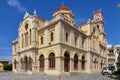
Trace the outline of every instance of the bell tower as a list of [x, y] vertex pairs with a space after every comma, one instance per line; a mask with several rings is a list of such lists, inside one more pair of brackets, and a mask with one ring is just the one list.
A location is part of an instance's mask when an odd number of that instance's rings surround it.
[[103, 12], [101, 10], [97, 10], [94, 14], [94, 23], [95, 23], [97, 28], [98, 28], [100, 35], [100, 44], [104, 46], [104, 50], [106, 50], [106, 33], [104, 31], [104, 25]]
[[100, 33], [104, 33], [104, 25], [103, 12], [101, 10], [97, 10], [94, 14], [94, 21], [98, 28], [100, 32]]

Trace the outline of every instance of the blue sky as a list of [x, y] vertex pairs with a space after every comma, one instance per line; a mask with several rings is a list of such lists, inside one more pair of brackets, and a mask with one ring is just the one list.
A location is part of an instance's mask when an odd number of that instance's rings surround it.
[[64, 6], [66, 6], [70, 8], [74, 14], [75, 16], [75, 21], [76, 21], [78, 25], [84, 23], [90, 18], [92, 19], [93, 15], [93, 12], [98, 9], [100, 9], [103, 11], [104, 15], [105, 25], [104, 24], [105, 30], [107, 34], [108, 43], [113, 45], [117, 45], [120, 44], [120, 9], [116, 7], [120, 2], [120, 0], [0, 0], [0, 36], [0, 58], [11, 58], [12, 52], [12, 41], [17, 37], [18, 33], [18, 26], [19, 24], [22, 20], [24, 16], [26, 10], [31, 14], [33, 14], [34, 9], [38, 10], [37, 11], [38, 16], [44, 19], [49, 20], [52, 18], [52, 15], [57, 8], [60, 7], [62, 2], [64, 2]]

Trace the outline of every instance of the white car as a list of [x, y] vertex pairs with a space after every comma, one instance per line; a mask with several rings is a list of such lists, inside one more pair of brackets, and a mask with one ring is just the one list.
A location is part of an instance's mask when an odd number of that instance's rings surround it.
[[102, 71], [102, 74], [105, 75], [112, 74], [112, 69], [111, 71], [108, 67], [104, 67]]

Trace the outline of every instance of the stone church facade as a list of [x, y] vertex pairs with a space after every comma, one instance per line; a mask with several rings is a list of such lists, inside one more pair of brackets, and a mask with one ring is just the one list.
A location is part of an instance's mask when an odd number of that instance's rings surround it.
[[78, 26], [76, 24], [74, 20], [74, 15], [71, 10], [68, 7], [62, 6], [56, 10], [52, 16], [52, 19], [48, 21], [41, 18], [37, 16], [37, 14], [36, 9], [33, 14], [34, 15], [31, 15], [27, 12], [26, 12], [22, 22], [19, 25], [18, 33], [18, 37], [12, 43], [13, 51], [12, 55], [13, 55], [12, 59], [13, 65], [13, 72], [19, 73], [20, 72], [26, 72], [30, 74], [39, 73], [41, 72], [47, 74], [56, 74], [54, 75], [61, 74], [68, 74], [85, 72], [86, 73], [100, 72], [103, 67], [106, 66], [107, 62], [107, 57], [106, 38], [106, 34], [104, 31], [104, 27], [103, 12], [100, 10], [95, 11], [93, 15], [93, 19], [91, 20], [89, 19], [85, 24]]

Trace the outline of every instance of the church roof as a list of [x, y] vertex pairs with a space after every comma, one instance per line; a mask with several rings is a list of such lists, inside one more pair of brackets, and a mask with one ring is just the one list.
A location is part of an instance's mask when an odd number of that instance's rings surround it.
[[65, 6], [62, 6], [58, 8], [58, 10], [57, 8], [55, 12], [58, 12], [63, 10], [66, 11], [70, 11], [70, 9], [69, 8]]

